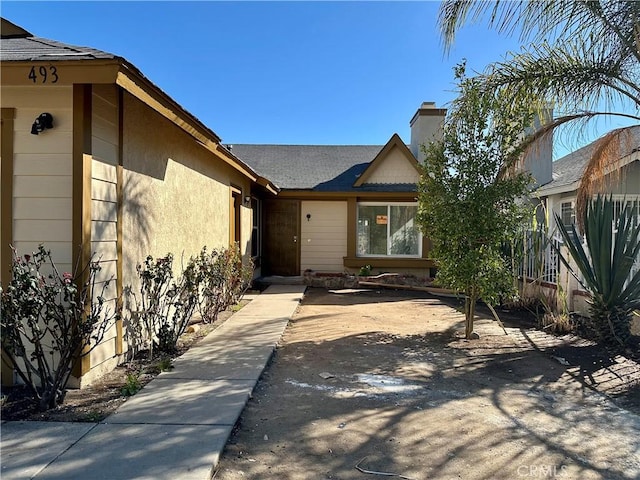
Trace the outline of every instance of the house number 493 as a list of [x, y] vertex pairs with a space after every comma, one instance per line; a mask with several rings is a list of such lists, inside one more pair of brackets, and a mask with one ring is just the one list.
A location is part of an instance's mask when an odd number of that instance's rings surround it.
[[34, 83], [50, 83], [54, 84], [57, 83], [59, 78], [57, 72], [57, 68], [54, 66], [44, 67], [46, 66], [40, 66], [38, 67], [32, 66], [29, 73], [28, 78]]

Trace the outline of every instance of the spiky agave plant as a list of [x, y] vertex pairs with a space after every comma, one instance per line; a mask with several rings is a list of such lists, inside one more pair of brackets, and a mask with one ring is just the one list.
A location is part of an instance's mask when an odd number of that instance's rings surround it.
[[561, 260], [592, 295], [590, 302], [590, 313], [603, 343], [611, 347], [619, 349], [626, 346], [630, 336], [630, 324], [634, 310], [640, 309], [640, 270], [631, 276], [633, 266], [640, 253], [640, 226], [635, 219], [632, 205], [627, 202], [616, 216], [615, 203], [610, 196], [606, 198], [599, 195], [588, 203], [583, 215], [584, 227], [584, 235], [588, 252], [583, 247], [580, 236], [573, 225], [568, 229], [564, 226], [560, 218], [556, 213], [556, 222], [570, 254], [583, 278], [578, 277], [566, 258], [561, 254]]

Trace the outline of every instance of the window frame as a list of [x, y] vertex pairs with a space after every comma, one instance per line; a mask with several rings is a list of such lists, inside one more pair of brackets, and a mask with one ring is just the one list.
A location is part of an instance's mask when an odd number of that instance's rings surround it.
[[614, 204], [614, 219], [621, 212], [624, 205], [629, 205], [632, 207], [633, 225], [640, 224], [640, 195], [636, 194], [614, 194], [610, 196]]
[[[373, 258], [406, 259], [418, 259], [422, 258], [423, 238], [423, 234], [416, 221], [415, 227], [417, 230], [417, 244], [418, 250], [417, 254], [390, 254], [390, 245], [391, 213], [391, 207], [418, 207], [418, 202], [376, 202], [366, 201], [356, 203], [356, 233], [356, 257], [361, 258]], [[386, 241], [386, 254], [372, 254], [360, 253], [358, 247], [358, 243], [360, 224], [360, 206], [369, 207], [378, 207], [382, 206], [387, 208]]]
[[[560, 217], [562, 221], [564, 226], [568, 228], [572, 225], [576, 225], [576, 207], [575, 198], [569, 199], [562, 199], [560, 202]], [[565, 205], [568, 205], [570, 209], [570, 216], [572, 219], [571, 223], [566, 223], [564, 218], [565, 210]]]

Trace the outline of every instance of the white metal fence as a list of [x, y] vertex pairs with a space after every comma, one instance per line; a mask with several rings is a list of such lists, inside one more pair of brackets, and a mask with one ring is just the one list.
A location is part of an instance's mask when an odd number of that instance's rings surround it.
[[[560, 277], [560, 271], [566, 268], [561, 262], [560, 256], [558, 252], [564, 243], [561, 237], [555, 236], [549, 238], [539, 231], [527, 231], [524, 240], [524, 251], [522, 264], [520, 268], [519, 273], [523, 278], [529, 281], [541, 281], [553, 284], [557, 284]], [[636, 257], [634, 261], [630, 274], [626, 281], [625, 286], [629, 283], [634, 276], [640, 271], [640, 257]], [[575, 268], [579, 283], [584, 283], [584, 278], [580, 272]], [[583, 243], [583, 247], [588, 258], [590, 255], [587, 246]], [[568, 252], [565, 248], [564, 255], [569, 256]], [[566, 284], [561, 286], [566, 288]]]
[[559, 237], [548, 238], [545, 233], [538, 231], [530, 230], [525, 233], [523, 240], [523, 261], [519, 272], [522, 277], [529, 281], [535, 280], [555, 284], [557, 283], [560, 270], [560, 258], [558, 254], [558, 249], [562, 243], [562, 239]]

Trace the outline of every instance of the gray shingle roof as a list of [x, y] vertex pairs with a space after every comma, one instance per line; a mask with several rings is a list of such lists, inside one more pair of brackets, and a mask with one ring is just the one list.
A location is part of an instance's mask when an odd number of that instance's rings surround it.
[[63, 60], [110, 59], [120, 58], [112, 54], [103, 51], [88, 47], [75, 46], [48, 39], [32, 36], [29, 34], [26, 36], [2, 38], [0, 53], [0, 61], [40, 61]]
[[262, 175], [271, 180], [279, 187], [283, 189], [306, 190], [333, 192], [366, 191], [406, 192], [415, 191], [415, 185], [403, 184], [384, 185], [380, 184], [353, 187], [353, 184], [385, 145], [278, 145], [234, 144], [231, 151]]
[[[553, 162], [553, 180], [540, 188], [538, 192], [542, 194], [546, 191], [553, 189], [570, 185], [580, 180], [584, 172], [588, 162], [592, 155], [596, 145], [597, 140]], [[640, 147], [640, 125], [634, 126], [630, 129], [631, 134], [629, 145], [623, 145], [623, 156], [629, 155], [634, 149]]]

